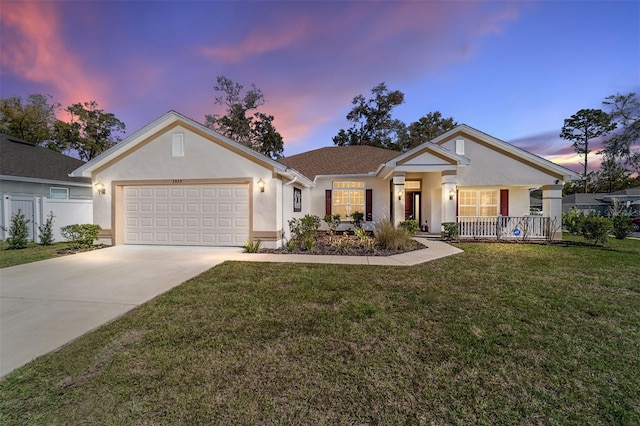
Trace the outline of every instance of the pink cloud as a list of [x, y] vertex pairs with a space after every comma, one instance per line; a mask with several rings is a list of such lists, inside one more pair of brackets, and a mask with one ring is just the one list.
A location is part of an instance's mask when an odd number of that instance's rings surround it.
[[[577, 155], [570, 141], [563, 140], [559, 136], [560, 130], [536, 134], [510, 141], [510, 143], [523, 149], [540, 156], [546, 159], [575, 171], [581, 173], [584, 161], [584, 157]], [[603, 156], [596, 154], [602, 150], [602, 138], [592, 140], [589, 147], [592, 151], [588, 156], [588, 170], [593, 171], [598, 170]]]
[[226, 63], [238, 62], [250, 56], [261, 54], [289, 47], [291, 46], [306, 36], [306, 26], [299, 22], [291, 26], [285, 26], [273, 31], [265, 31], [262, 29], [257, 30], [248, 35], [242, 42], [237, 45], [215, 46], [203, 47], [199, 49], [199, 53], [204, 56], [216, 58]]
[[55, 92], [55, 99], [65, 106], [78, 102], [82, 102], [100, 98], [103, 89], [95, 75], [89, 76], [80, 58], [67, 48], [62, 38], [58, 12], [54, 2], [8, 2], [2, 4], [2, 12], [0, 19], [2, 26], [3, 43], [0, 52], [0, 62], [4, 73], [9, 73], [27, 81], [51, 85]]
[[[339, 118], [343, 119], [353, 97], [361, 93], [367, 95], [373, 86], [385, 80], [391, 89], [398, 89], [396, 82], [422, 78], [426, 72], [469, 59], [477, 48], [478, 38], [490, 33], [501, 32], [506, 25], [518, 17], [518, 5], [496, 6], [473, 2], [403, 2], [292, 3], [285, 14], [277, 14], [248, 25], [249, 30], [233, 39], [221, 39], [198, 49], [196, 53], [217, 67], [224, 63], [224, 74], [246, 86], [253, 82], [262, 89], [268, 102], [261, 110], [275, 116], [275, 125], [290, 146]], [[319, 143], [331, 145], [330, 138]]]

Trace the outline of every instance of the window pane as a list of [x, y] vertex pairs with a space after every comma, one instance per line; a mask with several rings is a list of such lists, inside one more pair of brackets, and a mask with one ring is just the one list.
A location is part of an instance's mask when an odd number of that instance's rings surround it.
[[481, 206], [480, 209], [480, 216], [497, 216], [498, 211], [497, 210], [497, 206]]
[[333, 214], [340, 214], [342, 220], [348, 220], [348, 216], [357, 211], [364, 213], [365, 203], [365, 182], [333, 182], [332, 185], [333, 189], [332, 194], [332, 210]]
[[497, 191], [480, 191], [480, 204], [483, 205], [497, 205]]
[[476, 207], [477, 206], [460, 206], [459, 209], [459, 215], [462, 216], [477, 216]]
[[471, 205], [475, 206], [477, 203], [477, 192], [475, 191], [463, 190], [465, 191], [459, 191], [459, 204], [462, 205]]
[[349, 191], [347, 190], [334, 190], [333, 193], [333, 204], [336, 205], [344, 205], [348, 204], [348, 195]]
[[364, 205], [364, 191], [362, 190], [351, 190], [350, 193], [350, 200], [349, 200], [351, 205]]
[[59, 188], [51, 187], [50, 190], [50, 198], [53, 199], [68, 199], [68, 189], [66, 188]]
[[345, 220], [347, 217], [347, 206], [343, 205], [338, 206], [334, 205], [333, 207], [332, 214], [340, 214], [341, 220]]

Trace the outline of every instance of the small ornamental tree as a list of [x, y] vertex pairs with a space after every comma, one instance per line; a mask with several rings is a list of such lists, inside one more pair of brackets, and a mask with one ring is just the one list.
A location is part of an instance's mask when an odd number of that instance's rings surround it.
[[28, 225], [30, 222], [19, 209], [17, 214], [12, 215], [11, 220], [11, 224], [8, 230], [9, 237], [7, 238], [8, 248], [11, 249], [23, 249], [27, 247], [29, 234]]
[[53, 235], [53, 222], [54, 216], [52, 210], [43, 225], [38, 226], [39, 234], [40, 244], [46, 246], [52, 244], [54, 240]]

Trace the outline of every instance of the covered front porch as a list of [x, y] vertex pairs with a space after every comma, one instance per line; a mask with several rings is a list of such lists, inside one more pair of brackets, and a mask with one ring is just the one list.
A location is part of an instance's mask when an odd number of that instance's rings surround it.
[[[459, 185], [457, 172], [450, 170], [423, 172], [396, 172], [390, 182], [391, 202], [391, 215], [396, 225], [405, 220], [412, 219], [417, 221], [421, 231], [431, 234], [440, 234], [444, 231], [443, 224], [449, 222], [458, 223], [459, 238], [486, 239], [560, 239], [562, 197], [561, 197], [562, 185], [540, 185], [535, 183], [514, 185]], [[530, 215], [530, 191], [542, 187], [543, 207], [541, 215]]]

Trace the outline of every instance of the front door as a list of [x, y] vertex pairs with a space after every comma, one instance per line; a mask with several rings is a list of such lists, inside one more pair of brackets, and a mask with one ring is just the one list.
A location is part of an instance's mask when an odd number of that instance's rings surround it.
[[405, 220], [414, 219], [420, 223], [421, 219], [421, 192], [417, 191], [418, 192], [410, 192], [406, 194], [405, 201]]

